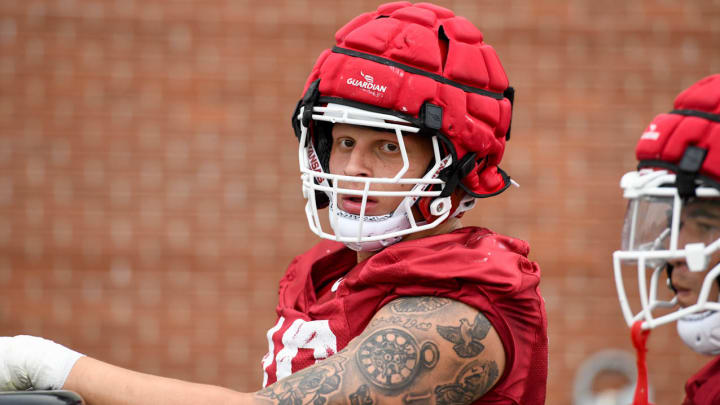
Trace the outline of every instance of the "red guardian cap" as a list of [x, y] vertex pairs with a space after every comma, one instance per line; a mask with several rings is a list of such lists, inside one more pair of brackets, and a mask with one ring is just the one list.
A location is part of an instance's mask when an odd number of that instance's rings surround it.
[[636, 156], [639, 162], [639, 168], [650, 167], [667, 169], [677, 174], [677, 186], [681, 196], [692, 196], [697, 183], [720, 189], [720, 73], [702, 79], [678, 95], [672, 111], [656, 116], [643, 133], [636, 147]]
[[360, 15], [336, 32], [335, 46], [320, 55], [308, 79], [303, 93], [305, 102], [312, 98], [308, 91], [315, 92], [316, 103], [335, 103], [396, 115], [420, 127], [439, 131], [455, 154], [455, 163], [462, 165], [460, 178], [467, 192], [475, 197], [483, 197], [501, 193], [510, 183], [509, 177], [498, 168], [509, 136], [513, 94], [505, 72], [494, 49], [483, 41], [483, 35], [472, 23], [449, 10], [429, 3], [394, 2], [381, 5], [377, 10]]

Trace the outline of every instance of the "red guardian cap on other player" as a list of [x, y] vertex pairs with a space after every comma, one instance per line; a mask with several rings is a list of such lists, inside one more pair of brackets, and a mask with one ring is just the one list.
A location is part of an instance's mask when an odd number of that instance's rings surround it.
[[684, 180], [678, 177], [678, 187], [681, 194], [686, 195], [695, 188], [694, 179], [710, 186], [720, 189], [720, 73], [704, 78], [682, 92], [676, 97], [673, 111], [656, 116], [643, 133], [636, 147], [636, 156], [639, 162], [639, 168], [652, 167], [666, 169], [674, 173], [683, 174], [690, 183], [682, 184]]

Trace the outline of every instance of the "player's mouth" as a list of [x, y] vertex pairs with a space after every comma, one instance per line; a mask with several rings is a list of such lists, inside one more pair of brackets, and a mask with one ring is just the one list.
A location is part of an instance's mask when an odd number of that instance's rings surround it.
[[676, 296], [678, 304], [682, 307], [686, 307], [696, 303], [697, 299], [697, 296], [695, 292], [692, 288], [688, 288], [680, 286], [674, 284], [676, 291]]
[[[339, 205], [342, 210], [348, 213], [356, 215], [360, 215], [361, 211], [363, 198], [360, 196], [343, 196], [341, 195], [339, 199]], [[378, 202], [375, 198], [368, 197], [366, 201], [364, 215], [374, 215], [374, 209], [378, 206]]]

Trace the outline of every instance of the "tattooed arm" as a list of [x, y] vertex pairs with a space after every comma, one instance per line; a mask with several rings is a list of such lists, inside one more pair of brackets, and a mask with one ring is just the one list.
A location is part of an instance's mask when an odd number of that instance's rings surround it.
[[395, 300], [384, 307], [375, 315], [363, 333], [351, 341], [345, 349], [325, 360], [285, 378], [255, 394], [258, 403], [297, 405], [326, 405], [339, 404], [362, 405], [389, 404], [418, 405], [424, 404], [451, 405], [469, 404], [481, 397], [495, 384], [504, 370], [505, 356], [501, 340], [489, 322], [479, 311], [459, 302], [439, 297], [408, 297]]
[[233, 404], [331, 405], [336, 404], [365, 405], [389, 404], [418, 405], [456, 405], [469, 404], [484, 394], [496, 383], [504, 368], [504, 350], [498, 335], [481, 313], [459, 302], [435, 297], [415, 297], [398, 299], [388, 304], [375, 315], [363, 333], [351, 341], [345, 349], [321, 362], [296, 373], [256, 393], [241, 393], [219, 387], [188, 382], [140, 373], [118, 367], [87, 357], [79, 358], [62, 388], [79, 392], [89, 404]]

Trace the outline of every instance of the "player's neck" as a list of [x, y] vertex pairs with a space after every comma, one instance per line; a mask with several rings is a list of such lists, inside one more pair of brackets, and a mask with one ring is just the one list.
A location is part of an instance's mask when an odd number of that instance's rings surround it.
[[[457, 218], [451, 218], [436, 227], [423, 231], [412, 233], [405, 236], [402, 241], [414, 240], [422, 238], [451, 232], [462, 227], [461, 221]], [[364, 251], [357, 251], [357, 262], [359, 263], [371, 257], [382, 250], [372, 252]]]

